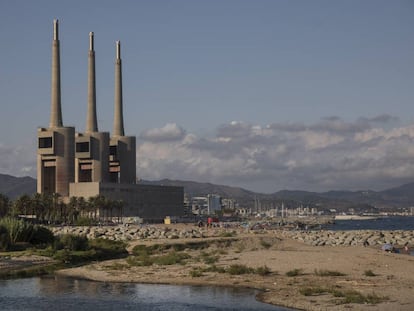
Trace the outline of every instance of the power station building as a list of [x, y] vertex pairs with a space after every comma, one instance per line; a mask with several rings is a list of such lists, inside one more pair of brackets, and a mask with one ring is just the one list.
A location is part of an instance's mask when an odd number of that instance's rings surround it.
[[54, 26], [52, 46], [51, 99], [51, 110], [49, 128], [38, 128], [37, 171], [37, 193], [56, 193], [66, 200], [70, 197], [82, 197], [86, 198], [101, 195], [113, 200], [122, 200], [124, 203], [123, 216], [140, 217], [147, 220], [158, 221], [167, 216], [182, 216], [184, 212], [183, 206], [184, 192], [182, 187], [163, 186], [136, 184], [136, 136], [126, 136], [124, 131], [123, 116], [122, 75], [121, 50], [120, 42], [116, 41], [114, 119], [112, 136], [107, 132], [99, 132], [97, 123], [94, 36], [93, 32], [89, 33], [88, 72], [88, 101], [85, 133], [76, 133], [74, 127], [63, 126], [61, 104], [59, 28], [58, 20], [54, 20]]

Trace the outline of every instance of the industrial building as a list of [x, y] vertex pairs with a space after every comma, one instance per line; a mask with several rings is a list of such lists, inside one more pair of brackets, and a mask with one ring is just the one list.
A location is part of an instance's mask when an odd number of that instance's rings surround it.
[[49, 128], [38, 128], [37, 171], [37, 193], [59, 194], [64, 200], [73, 197], [82, 197], [87, 198], [99, 195], [115, 200], [122, 200], [124, 204], [124, 216], [135, 217], [140, 217], [147, 220], [158, 221], [167, 216], [182, 216], [184, 212], [183, 204], [184, 192], [182, 187], [144, 185], [136, 183], [136, 136], [126, 136], [124, 131], [123, 114], [122, 79], [121, 45], [119, 41], [116, 42], [114, 106], [114, 118], [112, 135], [108, 132], [100, 132], [97, 125], [94, 33], [89, 33], [88, 70], [88, 90], [86, 128], [84, 133], [76, 132], [74, 127], [63, 126], [61, 104], [59, 28], [58, 20], [54, 20], [52, 48], [51, 97], [51, 110]]

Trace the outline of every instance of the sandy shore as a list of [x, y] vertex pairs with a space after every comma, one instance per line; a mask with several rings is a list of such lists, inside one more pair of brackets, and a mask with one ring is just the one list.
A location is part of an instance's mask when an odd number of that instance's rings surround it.
[[[268, 303], [305, 310], [378, 310], [414, 310], [414, 256], [386, 253], [377, 248], [357, 246], [311, 246], [271, 232], [259, 234], [239, 234], [230, 246], [224, 247], [212, 244], [208, 249], [200, 250], [188, 249], [184, 251], [191, 256], [185, 265], [174, 265], [130, 266], [125, 259], [112, 260], [88, 265], [83, 267], [61, 270], [56, 273], [61, 275], [100, 281], [200, 285], [231, 286], [240, 286], [261, 289], [262, 293], [258, 295], [258, 299]], [[381, 297], [389, 297], [385, 301], [375, 305], [363, 304], [338, 304], [339, 299], [328, 293], [317, 295], [305, 296], [299, 291], [309, 287], [316, 288], [333, 288], [342, 291], [355, 290], [365, 295], [374, 294]], [[267, 266], [273, 273], [263, 276], [256, 274], [231, 275], [227, 273], [209, 272], [203, 271], [201, 276], [193, 277], [189, 274], [192, 270], [209, 266], [200, 259], [201, 252], [217, 256], [216, 267], [228, 267], [235, 264], [240, 264], [254, 268]], [[129, 251], [136, 244], [182, 243], [191, 241], [188, 239], [177, 239], [173, 240], [142, 240], [130, 241]], [[326, 270], [340, 272], [344, 276], [321, 276], [315, 274], [315, 270]], [[300, 275], [290, 277], [285, 274], [295, 269], [300, 269]], [[365, 276], [366, 270], [371, 270], [376, 276]]]

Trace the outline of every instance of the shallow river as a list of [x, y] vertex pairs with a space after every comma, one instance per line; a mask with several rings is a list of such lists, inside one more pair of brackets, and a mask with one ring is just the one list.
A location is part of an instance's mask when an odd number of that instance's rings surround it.
[[247, 289], [239, 289], [215, 287], [178, 286], [168, 285], [156, 285], [121, 283], [104, 283], [58, 277], [47, 277], [45, 278], [35, 278], [0, 281], [0, 310], [7, 310], [86, 310], [90, 311], [95, 310], [178, 310], [182, 311], [189, 310], [238, 310], [242, 311], [255, 310], [290, 310], [261, 303], [255, 300], [255, 291]]

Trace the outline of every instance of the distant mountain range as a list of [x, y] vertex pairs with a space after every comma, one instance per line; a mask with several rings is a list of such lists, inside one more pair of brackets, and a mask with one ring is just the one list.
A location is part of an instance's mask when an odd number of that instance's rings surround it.
[[[217, 194], [224, 198], [232, 198], [236, 200], [240, 206], [251, 207], [259, 204], [265, 208], [279, 205], [283, 202], [286, 207], [296, 207], [300, 205], [312, 207], [316, 207], [320, 209], [329, 209], [334, 208], [338, 210], [345, 210], [352, 208], [359, 210], [366, 210], [373, 207], [381, 209], [389, 209], [414, 206], [414, 182], [394, 188], [381, 191], [330, 191], [321, 193], [304, 191], [296, 191], [284, 190], [269, 194], [258, 193], [241, 188], [207, 183], [164, 179], [157, 181], [140, 181], [144, 184], [168, 185], [173, 186], [180, 186], [184, 187], [185, 192], [191, 196], [200, 196], [210, 194]], [[36, 192], [36, 179], [29, 177], [16, 177], [8, 175], [0, 174], [0, 192], [12, 199], [24, 194], [32, 194]]]
[[0, 174], [0, 193], [5, 195], [11, 199], [18, 197], [23, 194], [32, 194], [36, 192], [36, 179], [29, 177], [15, 177], [10, 175]]
[[143, 183], [152, 184], [178, 186], [183, 186], [186, 193], [192, 196], [199, 196], [209, 194], [217, 194], [225, 198], [233, 198], [242, 206], [252, 207], [258, 204], [265, 208], [283, 204], [288, 207], [296, 207], [300, 205], [325, 209], [347, 210], [352, 207], [356, 210], [367, 211], [374, 209], [385, 209], [404, 208], [414, 206], [414, 182], [382, 191], [331, 191], [320, 193], [316, 192], [284, 190], [269, 194], [258, 193], [241, 188], [207, 183], [164, 179], [159, 181], [143, 181]]

